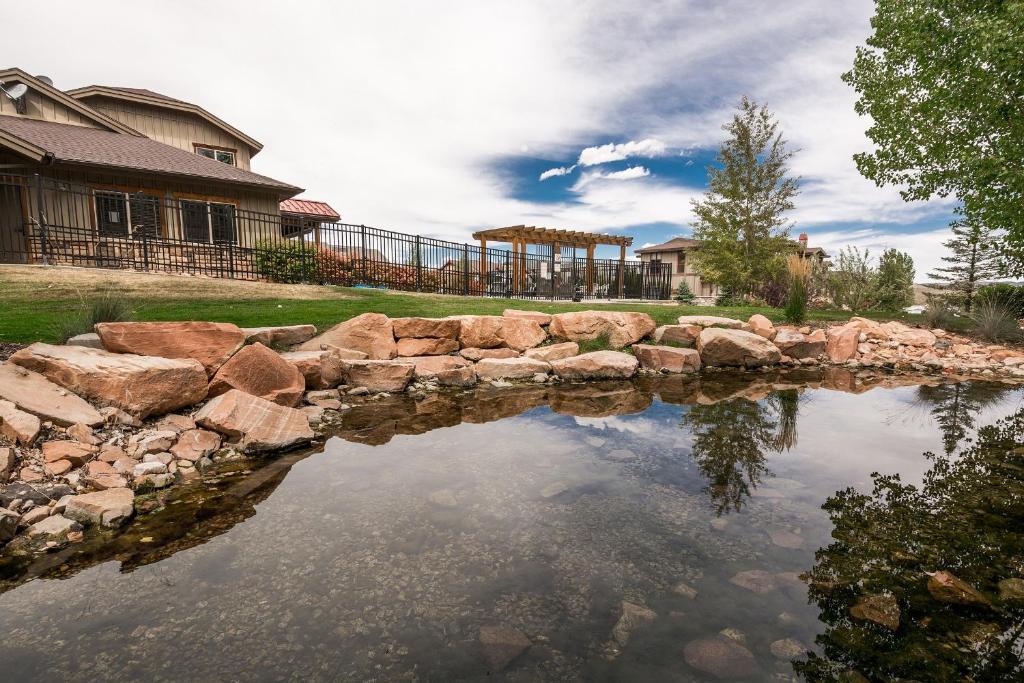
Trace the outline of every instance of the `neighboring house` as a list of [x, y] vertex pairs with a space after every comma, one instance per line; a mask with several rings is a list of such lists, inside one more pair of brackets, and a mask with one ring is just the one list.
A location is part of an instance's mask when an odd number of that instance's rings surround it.
[[[695, 267], [695, 253], [701, 248], [701, 241], [689, 238], [677, 237], [664, 243], [640, 248], [634, 251], [643, 262], [658, 262], [671, 268], [671, 287], [674, 294], [681, 282], [687, 282], [697, 302], [703, 304], [713, 304], [721, 293], [717, 285], [704, 282]], [[793, 244], [797, 251], [806, 257], [823, 261], [829, 257], [822, 248], [816, 247], [808, 247], [808, 236], [803, 232]]]
[[[340, 216], [326, 204], [302, 200], [286, 211], [281, 205], [303, 191], [300, 187], [250, 171], [251, 160], [263, 147], [258, 141], [197, 105], [141, 89], [92, 85], [67, 91], [58, 90], [45, 77], [34, 77], [18, 69], [0, 70], [0, 80], [8, 92], [28, 90], [15, 100], [0, 93], [0, 261], [36, 260], [41, 254], [53, 260], [84, 263], [126, 257], [135, 240], [149, 237], [195, 245], [210, 244], [253, 246], [261, 240], [286, 238], [311, 233], [320, 222], [336, 222]], [[202, 249], [177, 249], [175, 259], [203, 258]], [[46, 245], [40, 242], [40, 223], [46, 225]]]

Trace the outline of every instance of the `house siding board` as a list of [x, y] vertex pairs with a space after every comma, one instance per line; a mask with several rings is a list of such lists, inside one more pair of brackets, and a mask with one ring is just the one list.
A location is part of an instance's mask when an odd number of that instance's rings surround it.
[[0, 95], [0, 115], [18, 116], [33, 119], [92, 128], [101, 128], [100, 126], [64, 105], [31, 88], [25, 95], [25, 114], [19, 114], [13, 101], [4, 96]]
[[251, 156], [249, 146], [241, 140], [212, 125], [195, 114], [164, 109], [159, 107], [96, 96], [82, 99], [89, 106], [114, 119], [137, 130], [150, 138], [188, 152], [194, 152], [194, 143], [235, 150], [237, 167], [250, 171]]

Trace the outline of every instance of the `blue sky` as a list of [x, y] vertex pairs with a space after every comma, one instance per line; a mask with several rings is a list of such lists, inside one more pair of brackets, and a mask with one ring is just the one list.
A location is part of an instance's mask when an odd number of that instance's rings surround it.
[[[851, 156], [870, 147], [864, 133], [870, 122], [854, 113], [855, 94], [839, 78], [870, 31], [871, 0], [786, 0], [657, 0], [630, 4], [599, 0], [517, 0], [379, 3], [310, 1], [296, 7], [267, 0], [251, 0], [240, 13], [236, 1], [180, 0], [174, 13], [155, 0], [67, 3], [44, 0], [10, 7], [9, 24], [47, 29], [47, 50], [38, 49], [35, 30], [7, 32], [7, 63], [53, 77], [58, 87], [70, 88], [93, 83], [147, 88], [199, 104], [266, 144], [253, 163], [254, 170], [307, 188], [307, 197], [329, 201], [347, 221], [463, 241], [480, 228], [519, 224], [630, 234], [636, 247], [690, 232], [690, 200], [705, 190], [704, 169], [723, 138], [722, 126], [744, 94], [769, 106], [798, 153], [791, 167], [804, 181], [791, 220], [817, 245], [833, 251], [846, 244], [907, 250], [916, 258], [919, 280], [940, 261], [953, 206], [948, 200], [906, 205], [895, 188], [877, 188], [858, 174]], [[107, 35], [111, 16], [130, 16], [130, 23], [148, 30], [120, 32], [116, 40], [94, 42], [81, 51], [81, 35]], [[585, 166], [578, 163], [586, 150], [611, 145], [626, 157]], [[204, 27], [229, 27], [227, 40], [194, 29], [197, 16]], [[574, 166], [571, 174], [539, 180], [544, 170]]]

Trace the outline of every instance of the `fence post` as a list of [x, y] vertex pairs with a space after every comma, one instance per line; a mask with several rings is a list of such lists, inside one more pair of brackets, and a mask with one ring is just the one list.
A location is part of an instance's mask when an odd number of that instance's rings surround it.
[[144, 272], [149, 272], [149, 259], [148, 240], [147, 233], [143, 231], [142, 236], [143, 266]]
[[414, 247], [415, 251], [414, 254], [416, 270], [416, 291], [418, 292], [422, 291], [422, 269], [420, 245], [421, 240], [420, 235], [414, 235]]
[[229, 277], [234, 280], [235, 274], [234, 244], [234, 241], [229, 241], [228, 244], [229, 268]]
[[555, 250], [558, 246], [553, 244], [551, 248], [550, 259], [550, 270], [551, 292], [551, 299], [553, 302], [556, 298], [556, 284], [557, 280], [555, 270]]
[[464, 242], [463, 249], [463, 285], [464, 295], [468, 296], [470, 291], [469, 278], [470, 273], [469, 254], [469, 245]]
[[41, 258], [43, 265], [49, 265], [48, 250], [48, 244], [47, 229], [43, 204], [42, 177], [38, 174], [34, 174], [36, 188], [37, 216], [37, 220], [39, 225], [40, 235]]
[[361, 253], [362, 280], [362, 284], [368, 284], [367, 266], [366, 229], [366, 225], [360, 225]]

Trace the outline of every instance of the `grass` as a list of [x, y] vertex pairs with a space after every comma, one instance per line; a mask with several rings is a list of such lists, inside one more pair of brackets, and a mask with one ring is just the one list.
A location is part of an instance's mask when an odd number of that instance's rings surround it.
[[[80, 310], [82, 302], [114, 294], [129, 300], [135, 321], [199, 320], [234, 323], [242, 327], [311, 323], [322, 329], [364, 312], [381, 312], [393, 317], [414, 316], [440, 317], [457, 314], [500, 314], [506, 308], [519, 308], [552, 313], [592, 309], [647, 312], [660, 324], [675, 323], [677, 316], [691, 314], [720, 315], [744, 320], [758, 312], [777, 322], [784, 321], [783, 310], [764, 307], [704, 307], [679, 305], [671, 301], [664, 304], [598, 303], [564, 303], [387, 292], [378, 290], [319, 286], [278, 285], [164, 275], [153, 275], [80, 268], [46, 268], [27, 266], [0, 266], [0, 342], [29, 343], [37, 341], [57, 342], [60, 321]], [[838, 310], [808, 310], [808, 321], [847, 320], [852, 313]], [[919, 322], [921, 316], [868, 312], [865, 317]]]

